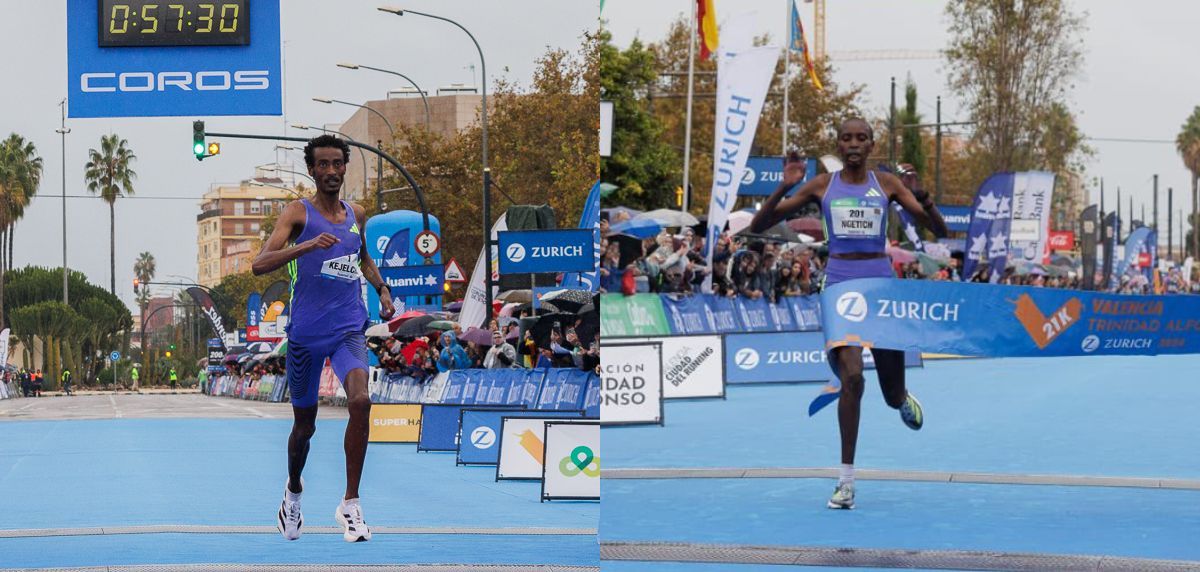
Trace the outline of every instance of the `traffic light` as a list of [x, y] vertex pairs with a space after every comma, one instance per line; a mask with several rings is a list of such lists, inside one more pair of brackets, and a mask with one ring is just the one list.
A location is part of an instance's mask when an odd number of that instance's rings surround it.
[[203, 160], [206, 155], [205, 132], [204, 121], [194, 121], [193, 126], [193, 150], [197, 160]]
[[682, 186], [677, 186], [675, 190], [675, 207], [683, 207], [683, 195], [684, 191]]
[[175, 343], [174, 345], [173, 343], [169, 345], [169, 350], [175, 350], [176, 348]]
[[220, 154], [220, 143], [216, 142], [208, 143], [208, 156], [214, 156]]
[[133, 280], [133, 290], [135, 294], [139, 294], [139, 283], [140, 285], [139, 279], [135, 277]]
[[165, 353], [165, 357], [169, 358], [172, 357], [172, 352], [171, 350], [167, 350]]

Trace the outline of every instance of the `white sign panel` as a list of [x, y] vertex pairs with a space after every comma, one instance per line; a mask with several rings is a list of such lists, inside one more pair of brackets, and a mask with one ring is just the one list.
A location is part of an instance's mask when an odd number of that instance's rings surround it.
[[663, 392], [663, 399], [718, 397], [724, 397], [725, 389], [723, 345], [719, 335], [709, 336], [680, 336], [627, 339], [622, 341], [655, 342], [662, 344]]
[[543, 473], [542, 500], [567, 499], [600, 500], [600, 427], [598, 423], [570, 423], [546, 422], [544, 441], [545, 447]]
[[536, 480], [542, 478], [543, 466], [545, 423], [550, 421], [569, 423], [570, 419], [545, 417], [531, 418], [514, 417], [502, 417], [499, 456], [496, 479], [521, 479]]
[[613, 103], [609, 101], [600, 101], [600, 117], [599, 152], [600, 156], [605, 157], [611, 156], [611, 144], [613, 124]]
[[650, 342], [630, 344], [606, 344], [602, 342], [601, 401], [601, 424], [663, 424], [662, 398], [663, 394], [662, 343]]

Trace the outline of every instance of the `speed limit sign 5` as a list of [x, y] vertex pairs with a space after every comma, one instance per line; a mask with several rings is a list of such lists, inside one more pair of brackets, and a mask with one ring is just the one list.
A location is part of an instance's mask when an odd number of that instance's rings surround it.
[[438, 236], [431, 231], [426, 230], [417, 235], [414, 242], [414, 246], [417, 252], [424, 257], [431, 257], [440, 250], [440, 240]]

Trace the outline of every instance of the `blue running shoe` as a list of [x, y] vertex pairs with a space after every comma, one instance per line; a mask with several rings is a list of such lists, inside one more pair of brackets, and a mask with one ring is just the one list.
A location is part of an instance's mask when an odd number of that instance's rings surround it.
[[905, 401], [899, 409], [900, 416], [905, 425], [914, 430], [918, 430], [922, 428], [923, 424], [923, 414], [922, 407], [918, 400], [909, 392], [906, 397]]

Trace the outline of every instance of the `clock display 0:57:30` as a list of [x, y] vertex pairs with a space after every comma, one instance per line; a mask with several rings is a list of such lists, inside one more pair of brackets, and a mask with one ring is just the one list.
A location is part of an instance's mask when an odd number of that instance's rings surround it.
[[118, 47], [250, 45], [249, 0], [219, 0], [215, 1], [197, 0], [99, 0], [99, 47]]

